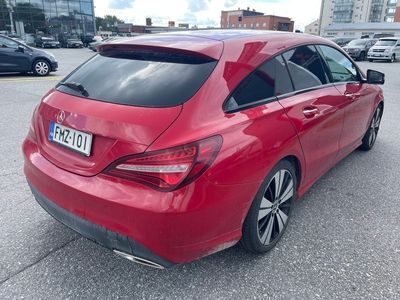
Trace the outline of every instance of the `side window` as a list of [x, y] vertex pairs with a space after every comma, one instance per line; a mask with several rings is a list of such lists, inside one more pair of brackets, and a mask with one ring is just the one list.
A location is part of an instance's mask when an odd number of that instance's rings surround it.
[[11, 40], [6, 38], [0, 37], [0, 47], [7, 48], [11, 48], [16, 49], [18, 48], [18, 44], [15, 42]]
[[287, 62], [288, 68], [293, 80], [294, 87], [296, 90], [300, 90], [319, 86], [327, 83], [327, 77], [324, 70], [320, 57], [315, 47], [307, 45], [308, 46], [300, 46], [283, 54], [284, 57]]
[[319, 45], [320, 48], [325, 58], [332, 75], [333, 82], [350, 82], [359, 81], [357, 70], [354, 64], [343, 54], [339, 51], [331, 47], [323, 45]]
[[232, 110], [244, 105], [253, 103], [258, 101], [272, 99], [276, 97], [293, 91], [292, 84], [284, 61], [281, 56], [278, 56], [266, 62], [260, 67], [241, 82], [238, 86], [225, 106], [226, 111]]

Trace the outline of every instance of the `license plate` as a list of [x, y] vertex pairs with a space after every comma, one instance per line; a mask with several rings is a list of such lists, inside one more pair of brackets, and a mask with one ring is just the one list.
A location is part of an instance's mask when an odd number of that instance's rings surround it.
[[50, 126], [48, 139], [52, 142], [62, 145], [70, 149], [78, 152], [87, 156], [90, 156], [91, 151], [92, 139], [92, 134], [85, 133], [65, 126], [59, 124], [51, 121]]

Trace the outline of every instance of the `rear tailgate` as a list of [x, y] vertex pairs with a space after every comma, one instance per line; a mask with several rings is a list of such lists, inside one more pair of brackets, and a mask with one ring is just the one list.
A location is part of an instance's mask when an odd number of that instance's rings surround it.
[[[40, 151], [44, 157], [59, 167], [84, 176], [92, 176], [98, 174], [114, 161], [124, 156], [141, 153], [177, 119], [182, 109], [182, 104], [192, 98], [202, 86], [212, 72], [222, 52], [223, 44], [218, 41], [195, 37], [174, 37], [162, 35], [155, 35], [150, 37], [119, 41], [101, 46], [100, 53], [82, 65], [59, 83], [56, 88], [44, 98], [36, 113], [34, 125]], [[88, 153], [82, 154], [72, 150], [69, 143], [62, 145], [53, 139], [57, 134], [54, 128], [62, 130], [75, 129], [77, 135], [92, 136], [92, 143]]]
[[[91, 176], [100, 172], [112, 162], [120, 157], [143, 152], [161, 133], [167, 129], [178, 116], [181, 110], [181, 106], [166, 108], [152, 108], [128, 106], [91, 100], [62, 93], [54, 90], [41, 103], [36, 114], [35, 129], [41, 154], [50, 161], [61, 168], [85, 176]], [[88, 157], [49, 141], [49, 134], [50, 122], [57, 122], [57, 117], [61, 110], [65, 112], [65, 118], [62, 125], [70, 128], [93, 134], [92, 151]]]

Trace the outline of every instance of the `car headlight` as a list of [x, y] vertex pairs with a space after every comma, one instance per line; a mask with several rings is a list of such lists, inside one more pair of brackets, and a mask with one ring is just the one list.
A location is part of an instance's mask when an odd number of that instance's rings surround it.
[[390, 52], [390, 49], [385, 49], [384, 53], [385, 52], [386, 53]]

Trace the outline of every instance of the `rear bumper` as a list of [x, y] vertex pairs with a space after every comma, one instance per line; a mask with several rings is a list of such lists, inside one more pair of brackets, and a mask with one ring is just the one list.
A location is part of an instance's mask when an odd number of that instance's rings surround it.
[[142, 245], [128, 237], [119, 234], [97, 225], [74, 215], [52, 202], [30, 185], [31, 190], [36, 200], [41, 206], [45, 210], [52, 216], [59, 221], [77, 232], [83, 236], [103, 246], [112, 250], [116, 250], [142, 258], [155, 263], [163, 267], [170, 267], [174, 265], [174, 263], [168, 261], [156, 255]]
[[89, 238], [108, 248], [131, 254], [157, 263], [166, 267], [179, 263], [188, 262], [232, 246], [241, 238], [241, 226], [250, 203], [244, 203], [243, 199], [248, 197], [258, 188], [258, 184], [231, 186], [218, 186], [201, 177], [195, 182], [179, 190], [171, 192], [160, 192], [132, 182], [126, 182], [101, 174], [89, 177], [71, 173], [55, 166], [41, 155], [35, 143], [28, 137], [23, 144], [24, 159], [24, 173], [38, 202], [52, 215], [63, 223]]

